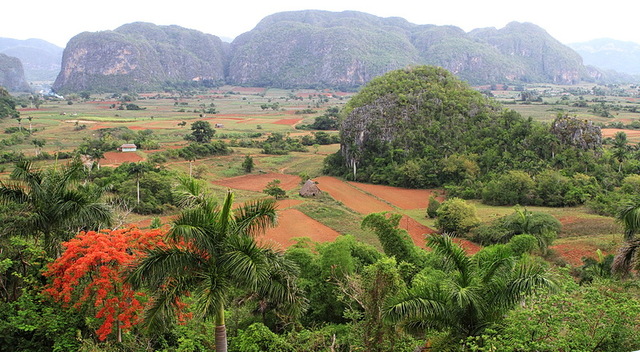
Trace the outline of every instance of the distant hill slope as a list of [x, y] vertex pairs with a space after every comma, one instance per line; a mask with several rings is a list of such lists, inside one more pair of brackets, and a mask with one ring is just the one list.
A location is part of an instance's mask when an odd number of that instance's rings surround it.
[[0, 53], [20, 59], [24, 68], [25, 76], [28, 81], [53, 81], [59, 73], [62, 59], [63, 48], [57, 46], [41, 39], [33, 39], [21, 40], [6, 38], [0, 38]]
[[613, 70], [624, 73], [637, 75], [640, 74], [640, 44], [631, 42], [626, 42], [606, 38], [602, 38], [580, 43], [572, 43], [568, 45], [581, 55], [585, 64], [598, 67], [602, 69]]
[[11, 92], [26, 92], [30, 91], [30, 87], [25, 78], [24, 71], [21, 61], [17, 58], [0, 53], [0, 86], [4, 87]]
[[427, 64], [441, 66], [473, 84], [521, 81], [571, 84], [591, 78], [579, 55], [553, 38], [540, 27], [527, 23], [511, 23], [502, 29], [486, 28], [466, 33], [459, 28], [451, 26], [416, 25], [399, 18], [382, 18], [364, 13], [348, 11], [339, 13], [324, 11], [309, 10], [279, 13], [266, 17], [252, 30], [240, 36], [233, 41], [228, 80], [232, 84], [265, 85], [292, 87], [315, 85], [324, 86], [358, 86], [374, 77], [394, 69], [415, 65]]
[[196, 80], [207, 80], [220, 81], [224, 79], [224, 69], [226, 58], [223, 44], [218, 37], [178, 26], [159, 26], [149, 23], [138, 22], [124, 25], [113, 31], [105, 31], [93, 33], [85, 32], [72, 38], [64, 51], [61, 70], [52, 88], [59, 92], [80, 91], [84, 90], [101, 91], [148, 89], [158, 88], [164, 82], [180, 82]]
[[467, 33], [455, 26], [417, 25], [400, 18], [383, 18], [356, 11], [333, 12], [313, 10], [278, 13], [265, 17], [254, 29], [239, 36], [230, 44], [221, 42], [218, 37], [175, 26], [158, 26], [148, 23], [132, 23], [111, 31], [79, 34], [71, 40], [65, 49], [61, 71], [53, 87], [58, 92], [88, 90], [154, 89], [165, 83], [205, 79], [239, 85], [297, 88], [307, 87], [358, 88], [375, 77], [395, 69], [425, 64], [441, 66], [472, 84], [536, 82], [571, 84], [586, 80], [595, 81], [615, 77], [596, 68], [583, 66], [581, 57], [573, 50], [557, 41], [541, 28], [533, 24], [512, 22], [502, 29], [484, 28]]

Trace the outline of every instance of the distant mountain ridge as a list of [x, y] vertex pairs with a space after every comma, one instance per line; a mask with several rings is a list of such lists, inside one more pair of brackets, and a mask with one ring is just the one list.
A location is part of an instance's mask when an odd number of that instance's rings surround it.
[[239, 36], [232, 44], [232, 56], [230, 60], [228, 80], [233, 84], [272, 85], [287, 87], [309, 86], [313, 81], [318, 85], [341, 86], [356, 86], [388, 71], [410, 65], [427, 64], [441, 66], [473, 84], [521, 81], [572, 84], [592, 77], [583, 65], [579, 55], [556, 40], [540, 27], [529, 23], [511, 23], [502, 29], [486, 28], [466, 33], [460, 28], [452, 26], [415, 25], [401, 18], [382, 18], [364, 13], [349, 11], [337, 13], [325, 11], [308, 10], [278, 13], [265, 18], [252, 30]]
[[539, 82], [544, 83], [573, 84], [583, 81], [602, 81], [621, 78], [593, 67], [586, 67], [578, 53], [553, 38], [543, 29], [533, 24], [513, 22], [501, 29], [481, 28], [467, 33], [455, 26], [417, 25], [398, 17], [384, 18], [356, 11], [333, 12], [316, 10], [277, 13], [266, 17], [250, 31], [235, 38], [231, 44], [222, 42], [218, 37], [177, 26], [159, 26], [149, 23], [133, 23], [122, 26], [115, 30], [80, 34], [71, 39], [64, 51], [61, 70], [54, 85], [55, 91], [64, 92], [87, 90], [156, 89], [164, 84], [200, 80], [250, 86], [266, 86], [288, 88], [357, 88], [375, 77], [395, 69], [424, 64], [441, 66], [472, 84]]
[[25, 76], [28, 81], [53, 81], [57, 76], [60, 71], [63, 49], [55, 45], [41, 39], [34, 39], [20, 40], [8, 38], [0, 38], [0, 53], [20, 59], [24, 68]]
[[637, 75], [640, 74], [640, 44], [631, 42], [627, 42], [606, 38], [601, 38], [585, 42], [567, 44], [570, 47], [581, 55], [585, 64], [595, 66], [607, 70], [613, 70], [624, 73]]

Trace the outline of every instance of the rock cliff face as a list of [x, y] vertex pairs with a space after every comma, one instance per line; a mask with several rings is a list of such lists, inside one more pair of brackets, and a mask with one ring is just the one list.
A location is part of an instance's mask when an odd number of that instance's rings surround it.
[[253, 30], [242, 35], [233, 42], [228, 81], [234, 84], [259, 85], [273, 85], [287, 87], [310, 86], [336, 86], [356, 87], [376, 76], [397, 68], [425, 64], [441, 66], [473, 84], [520, 81], [571, 84], [590, 77], [579, 55], [553, 38], [540, 27], [527, 23], [511, 23], [502, 29], [480, 29], [467, 33], [453, 26], [416, 25], [399, 18], [382, 18], [358, 12], [297, 11], [281, 13], [266, 17]]
[[502, 29], [488, 28], [475, 30], [469, 33], [453, 26], [417, 25], [400, 18], [383, 18], [360, 12], [335, 12], [308, 10], [273, 14], [263, 19], [254, 29], [239, 36], [228, 48], [216, 37], [175, 26], [158, 26], [147, 23], [128, 24], [113, 31], [80, 34], [71, 40], [64, 52], [62, 69], [54, 85], [56, 91], [139, 89], [156, 89], [163, 83], [204, 79], [240, 85], [292, 88], [305, 87], [358, 88], [375, 77], [396, 69], [426, 64], [443, 67], [472, 84], [523, 82], [544, 82], [570, 84], [583, 80], [593, 80], [601, 74], [596, 70], [586, 70], [579, 55], [550, 36], [541, 28], [529, 23], [511, 23]]
[[512, 60], [517, 65], [522, 67], [518, 79], [530, 82], [546, 82], [560, 84], [574, 84], [587, 77], [588, 73], [582, 62], [582, 58], [575, 51], [556, 40], [541, 28], [533, 24], [512, 22], [505, 27], [499, 30], [492, 28], [474, 30], [470, 34], [470, 38], [486, 43], [494, 48], [505, 57]]
[[[387, 29], [396, 19], [383, 19], [370, 15], [354, 12], [335, 13], [320, 11], [302, 11], [282, 13], [270, 16], [261, 21], [255, 29], [240, 36], [232, 44], [232, 55], [229, 67], [228, 82], [233, 84], [256, 85], [267, 85], [283, 87], [353, 87], [360, 86], [374, 77], [394, 69], [416, 63], [417, 52], [404, 33], [394, 33], [395, 28]], [[410, 26], [405, 20], [403, 25]]]
[[8, 56], [4, 54], [0, 54], [0, 85], [10, 91], [21, 92], [27, 92], [31, 90], [25, 78], [24, 71], [22, 64], [18, 58]]
[[224, 79], [224, 68], [225, 56], [222, 41], [217, 37], [177, 26], [158, 26], [148, 23], [133, 23], [122, 26], [115, 30], [93, 33], [84, 32], [71, 39], [64, 51], [61, 71], [52, 87], [59, 92], [90, 90], [94, 91], [132, 89], [148, 89], [157, 88], [164, 82], [180, 82], [196, 80], [206, 80], [219, 81]]

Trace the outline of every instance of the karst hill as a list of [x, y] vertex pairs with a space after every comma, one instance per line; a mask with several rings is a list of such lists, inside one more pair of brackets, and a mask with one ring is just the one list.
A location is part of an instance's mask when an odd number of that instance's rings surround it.
[[373, 78], [395, 69], [424, 64], [441, 66], [472, 84], [527, 82], [541, 82], [568, 84], [604, 78], [602, 72], [584, 66], [578, 54], [552, 37], [543, 29], [531, 23], [511, 23], [501, 29], [491, 28], [476, 29], [468, 33], [454, 26], [417, 25], [400, 18], [383, 18], [355, 11], [335, 12], [308, 10], [273, 14], [260, 21], [254, 29], [239, 36], [230, 44], [223, 42], [216, 36], [177, 26], [159, 26], [149, 23], [131, 23], [110, 31], [81, 33], [70, 40], [64, 52], [61, 71], [54, 84], [54, 90], [61, 92], [89, 90], [155, 89], [167, 83], [198, 81], [239, 85], [293, 88], [330, 88], [351, 89], [359, 87]]

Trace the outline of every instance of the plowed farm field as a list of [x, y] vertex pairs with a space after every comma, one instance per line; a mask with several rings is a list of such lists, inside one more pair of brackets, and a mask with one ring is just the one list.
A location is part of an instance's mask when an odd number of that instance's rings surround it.
[[266, 173], [264, 174], [255, 174], [245, 175], [229, 178], [213, 181], [214, 184], [226, 187], [233, 189], [237, 189], [260, 192], [265, 189], [268, 183], [276, 179], [280, 180], [281, 182], [279, 186], [285, 190], [290, 190], [298, 186], [300, 182], [300, 177], [294, 175], [275, 173]]

